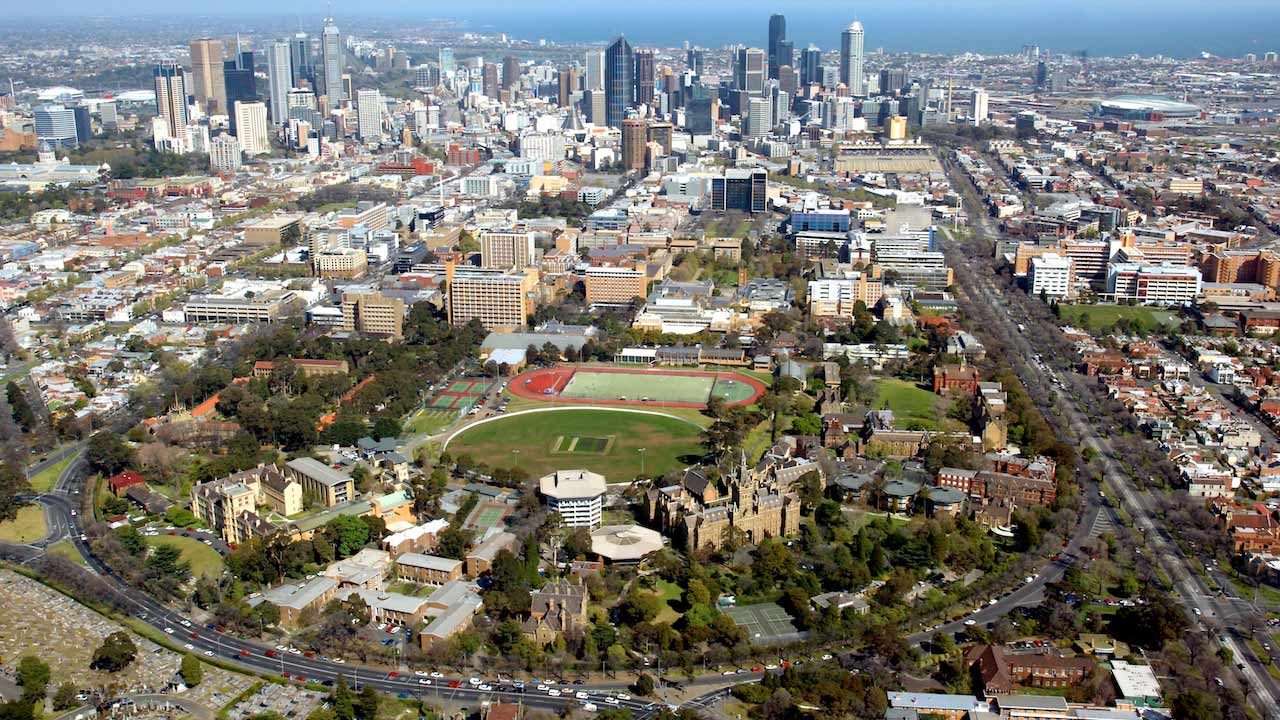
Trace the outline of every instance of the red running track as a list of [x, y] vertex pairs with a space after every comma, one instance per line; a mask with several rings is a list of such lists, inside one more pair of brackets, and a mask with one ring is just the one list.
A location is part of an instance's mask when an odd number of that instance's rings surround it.
[[668, 376], [686, 376], [709, 377], [746, 383], [752, 387], [754, 393], [749, 399], [728, 403], [732, 406], [753, 404], [767, 391], [766, 385], [756, 379], [742, 374], [668, 369], [617, 368], [594, 366], [558, 366], [550, 368], [529, 371], [513, 377], [508, 386], [509, 391], [520, 397], [547, 402], [571, 404], [638, 407], [705, 408], [706, 403], [675, 402], [563, 397], [559, 395], [579, 369], [590, 372]]

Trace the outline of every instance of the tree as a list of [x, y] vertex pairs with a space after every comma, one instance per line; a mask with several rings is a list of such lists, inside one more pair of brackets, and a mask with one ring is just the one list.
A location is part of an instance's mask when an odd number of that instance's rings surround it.
[[136, 658], [137, 648], [127, 633], [123, 631], [118, 631], [109, 635], [94, 652], [90, 666], [93, 669], [117, 672], [128, 666]]
[[21, 658], [16, 669], [16, 681], [22, 688], [22, 698], [24, 702], [35, 704], [41, 704], [47, 693], [47, 688], [51, 675], [49, 666], [37, 657], [30, 655], [26, 655]]
[[14, 421], [18, 423], [24, 431], [29, 432], [36, 426], [37, 418], [26, 396], [16, 382], [10, 381], [6, 388], [6, 397], [10, 406]]
[[179, 671], [185, 684], [190, 687], [194, 687], [201, 682], [203, 675], [202, 663], [193, 655], [185, 654], [181, 661]]
[[118, 434], [103, 430], [96, 433], [90, 437], [86, 451], [86, 457], [91, 469], [105, 476], [113, 475], [132, 466], [134, 461], [134, 451]]
[[1174, 696], [1171, 706], [1174, 720], [1212, 720], [1223, 717], [1220, 705], [1214, 697], [1204, 691], [1193, 689], [1189, 689]]
[[654, 682], [651, 676], [646, 673], [640, 673], [631, 688], [634, 693], [641, 696], [649, 696], [654, 692], [655, 686]]
[[373, 686], [366, 684], [356, 700], [354, 708], [355, 712], [355, 716], [357, 720], [374, 720], [377, 716], [380, 701], [380, 697]]
[[64, 682], [56, 689], [53, 699], [53, 707], [55, 711], [65, 711], [77, 707], [79, 703], [76, 686], [70, 682]]

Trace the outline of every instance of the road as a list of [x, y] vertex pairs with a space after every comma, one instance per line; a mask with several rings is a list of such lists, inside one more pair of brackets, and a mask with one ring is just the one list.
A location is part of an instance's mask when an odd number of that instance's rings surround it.
[[[1094, 449], [1110, 486], [1118, 496], [1135, 529], [1144, 534], [1148, 556], [1174, 584], [1174, 592], [1193, 625], [1199, 625], [1204, 617], [1206, 630], [1214, 631], [1214, 617], [1238, 617], [1239, 609], [1230, 600], [1218, 598], [1208, 590], [1191, 560], [1185, 556], [1160, 522], [1153, 498], [1135, 487], [1127, 470], [1116, 462], [1117, 455], [1095, 419], [1085, 416], [1073, 402], [1056, 403], [1074, 435], [1076, 447]], [[951, 241], [944, 247], [950, 265], [955, 268], [958, 299], [990, 323], [984, 329], [993, 336], [1004, 338], [1010, 347], [1010, 359], [1023, 382], [1042, 387], [1045, 381], [1063, 388], [1069, 396], [1079, 397], [1087, 393], [1082, 376], [1061, 370], [1057, 363], [1043, 365], [1032, 371], [1028, 361], [1049, 348], [1034, 348], [1017, 325], [1036, 326], [1037, 336], [1050, 337], [1059, 330], [1026, 304], [1038, 301], [1022, 293], [1005, 293], [997, 284], [993, 266], [981, 258], [991, 258], [987, 248], [973, 245], [963, 249]], [[1216, 634], [1219, 643], [1231, 652], [1251, 701], [1265, 717], [1280, 717], [1280, 687], [1234, 629]], [[977, 215], [975, 225], [991, 238], [995, 236], [985, 215]], [[950, 167], [953, 184], [968, 182], [961, 174]], [[1086, 480], [1084, 492], [1094, 494], [1093, 489]]]

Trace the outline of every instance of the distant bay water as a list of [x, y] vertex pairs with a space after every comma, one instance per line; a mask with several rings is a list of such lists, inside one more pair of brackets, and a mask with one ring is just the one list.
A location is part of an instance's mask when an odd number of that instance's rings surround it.
[[[856, 18], [866, 27], [866, 51], [881, 47], [889, 51], [1011, 53], [1028, 44], [1063, 53], [1087, 50], [1091, 56], [1140, 54], [1191, 57], [1205, 51], [1228, 58], [1280, 49], [1280, 0], [1145, 0], [1076, 0], [976, 0], [966, 1], [878, 0], [874, 2], [838, 2], [819, 0], [768, 3], [718, 0], [629, 0], [591, 3], [488, 0], [443, 5], [418, 5], [433, 14], [457, 17], [468, 30], [508, 33], [521, 38], [573, 42], [603, 41], [621, 32], [640, 44], [677, 46], [686, 41], [709, 48], [735, 43], [764, 47], [769, 14], [780, 11], [787, 16], [788, 34], [798, 50], [812, 43], [826, 50], [838, 48], [840, 31]], [[408, 8], [385, 8], [389, 13], [413, 14]]]

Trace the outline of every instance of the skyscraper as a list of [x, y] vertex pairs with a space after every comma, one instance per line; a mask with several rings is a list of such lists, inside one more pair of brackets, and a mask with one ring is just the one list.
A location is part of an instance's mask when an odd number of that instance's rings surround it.
[[357, 131], [360, 141], [376, 140], [382, 136], [382, 120], [383, 104], [380, 93], [377, 89], [363, 89], [356, 92], [357, 106], [357, 118], [358, 122]]
[[499, 85], [498, 84], [498, 66], [493, 63], [485, 63], [482, 70], [483, 90], [483, 94], [490, 98], [496, 99], [498, 96]]
[[907, 87], [908, 83], [908, 75], [906, 70], [902, 68], [885, 68], [880, 70], [879, 75], [879, 93], [887, 95], [892, 95], [897, 94]]
[[687, 64], [689, 69], [696, 75], [700, 75], [704, 72], [705, 62], [705, 51], [700, 48], [690, 48], [687, 52]]
[[284, 125], [288, 119], [288, 95], [291, 88], [292, 77], [290, 43], [283, 41], [273, 41], [267, 47], [268, 83], [268, 97], [272, 122], [277, 126]]
[[573, 96], [577, 88], [578, 82], [578, 72], [576, 66], [569, 67], [560, 69], [558, 73], [558, 104], [562, 107], [568, 108], [572, 103]]
[[605, 94], [607, 126], [620, 127], [629, 107], [634, 103], [634, 89], [633, 79], [634, 61], [632, 47], [626, 39], [620, 36], [606, 49], [605, 56], [604, 88]]
[[207, 38], [191, 40], [189, 47], [192, 71], [192, 87], [188, 89], [208, 114], [229, 114], [223, 71], [223, 47], [221, 41]]
[[520, 64], [519, 59], [511, 55], [503, 57], [502, 66], [502, 74], [501, 87], [504, 89], [510, 89], [514, 86], [520, 75]]
[[989, 97], [986, 91], [981, 88], [976, 88], [973, 92], [971, 104], [971, 110], [970, 115], [974, 125], [981, 125], [987, 121], [989, 112], [988, 107]]
[[628, 118], [623, 120], [621, 124], [622, 138], [622, 152], [624, 165], [627, 170], [642, 170], [645, 166], [645, 147], [647, 140], [646, 126], [644, 120], [637, 118]]
[[791, 40], [783, 39], [778, 46], [777, 53], [778, 65], [779, 69], [783, 66], [789, 65], [794, 66], [795, 59], [794, 44]]
[[647, 49], [639, 49], [634, 52], [635, 67], [634, 76], [635, 88], [634, 99], [636, 104], [648, 104], [653, 101], [655, 85], [655, 54], [653, 50]]
[[785, 63], [779, 59], [779, 45], [786, 39], [786, 20], [783, 14], [774, 14], [769, 17], [767, 50], [768, 54], [768, 77], [775, 80], [778, 75], [778, 68], [783, 64], [790, 64], [790, 58]]
[[314, 70], [312, 63], [310, 41], [309, 36], [303, 32], [298, 32], [289, 40], [291, 75], [291, 82], [293, 87], [301, 87], [304, 80], [314, 87], [315, 83]]
[[187, 92], [185, 74], [181, 66], [172, 61], [157, 63], [153, 72], [158, 118], [164, 122], [167, 137], [178, 139], [178, 145], [185, 146], [186, 127], [188, 123]]
[[338, 107], [344, 99], [349, 99], [344, 93], [342, 82], [342, 71], [344, 66], [343, 55], [343, 45], [341, 35], [332, 18], [326, 18], [322, 34], [322, 43], [321, 47], [324, 75], [324, 91], [328, 96], [330, 107]]
[[748, 103], [748, 109], [743, 119], [742, 136], [746, 138], [756, 138], [765, 136], [769, 131], [771, 124], [771, 104], [769, 100], [763, 97], [751, 97]]
[[766, 55], [763, 50], [756, 48], [743, 48], [738, 51], [735, 63], [735, 88], [752, 95], [758, 95], [762, 92], [764, 84], [766, 67]]
[[589, 90], [604, 91], [605, 56], [604, 51], [598, 50], [590, 50], [585, 53], [585, 75], [586, 83], [585, 90]]
[[810, 45], [805, 49], [801, 51], [799, 61], [799, 77], [801, 85], [821, 84], [822, 80], [821, 61], [821, 52], [815, 45]]
[[863, 76], [864, 56], [864, 30], [862, 24], [856, 20], [841, 34], [840, 73], [840, 81], [846, 85], [851, 96], [864, 94]]
[[224, 61], [224, 76], [228, 109], [232, 111], [229, 117], [233, 134], [235, 130], [235, 115], [234, 110], [236, 102], [252, 102], [257, 101], [257, 97], [254, 55], [252, 51], [240, 51], [237, 46], [237, 52], [233, 59]]
[[249, 155], [265, 154], [270, 152], [266, 106], [260, 102], [245, 102], [241, 101], [236, 103], [234, 110], [237, 131], [236, 136], [243, 151]]
[[46, 142], [55, 149], [60, 148], [78, 148], [78, 139], [74, 109], [60, 105], [38, 106], [34, 111], [34, 121], [36, 137], [41, 143]]
[[456, 72], [456, 65], [453, 48], [445, 47], [438, 50], [438, 62], [440, 67], [440, 71], [442, 75], [450, 76]]

